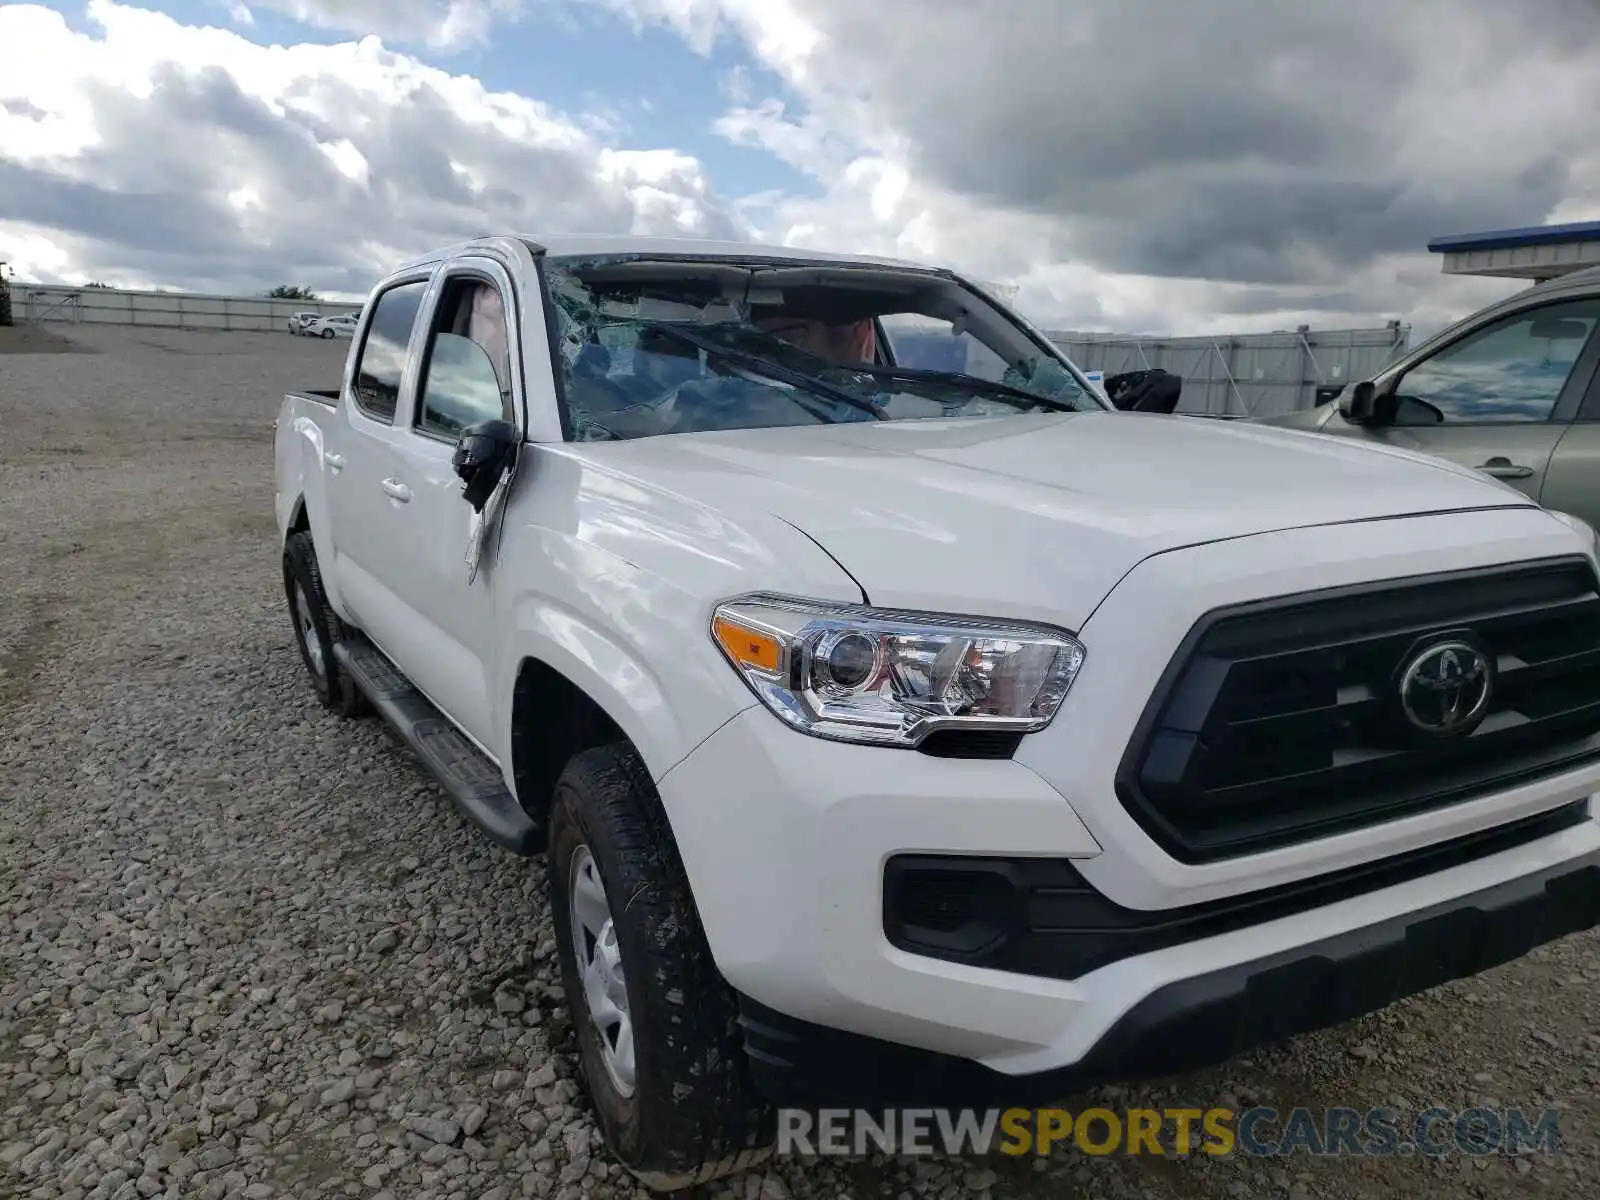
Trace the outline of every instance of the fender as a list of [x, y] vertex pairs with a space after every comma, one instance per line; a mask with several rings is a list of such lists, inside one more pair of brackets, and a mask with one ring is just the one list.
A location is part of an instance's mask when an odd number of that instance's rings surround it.
[[[496, 667], [495, 694], [501, 699], [494, 723], [502, 742], [494, 750], [509, 775], [511, 717], [518, 671], [524, 659], [537, 659], [561, 674], [591, 698], [633, 743], [656, 781], [721, 725], [758, 701], [722, 660], [708, 637], [695, 636], [709, 625], [709, 606], [590, 547], [570, 542], [551, 565], [557, 577], [600, 579], [626, 570], [630, 577], [624, 586], [609, 590], [589, 612], [552, 595], [528, 592], [516, 598], [509, 616], [510, 646]], [[595, 573], [593, 561], [580, 568], [589, 574], [570, 575], [560, 558], [604, 559], [604, 573]], [[670, 685], [652, 663], [672, 663]]]
[[525, 482], [510, 495], [486, 578], [495, 595], [496, 656], [485, 663], [496, 744], [489, 750], [509, 771], [512, 716], [519, 668], [525, 658], [538, 659], [587, 694], [632, 741], [653, 778], [659, 779], [705, 738], [757, 699], [728, 664], [708, 633], [712, 609], [721, 598], [760, 586], [859, 603], [862, 590], [841, 566], [810, 538], [782, 520], [758, 511], [743, 511], [736, 520], [646, 482], [636, 481], [571, 454], [547, 451], [530, 456], [517, 473]]

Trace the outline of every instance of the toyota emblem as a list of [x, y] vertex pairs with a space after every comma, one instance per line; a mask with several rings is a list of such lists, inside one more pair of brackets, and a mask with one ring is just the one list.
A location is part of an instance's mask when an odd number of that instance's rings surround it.
[[1493, 668], [1487, 654], [1465, 641], [1448, 641], [1424, 648], [1407, 663], [1400, 676], [1399, 695], [1401, 707], [1408, 721], [1417, 729], [1436, 737], [1469, 732], [1487, 712], [1493, 689]]

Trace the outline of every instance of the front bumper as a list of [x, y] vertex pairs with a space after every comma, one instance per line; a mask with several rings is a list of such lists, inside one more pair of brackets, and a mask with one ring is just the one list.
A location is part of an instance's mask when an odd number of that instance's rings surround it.
[[792, 1106], [1045, 1104], [1096, 1085], [1130, 1079], [1157, 1078], [1219, 1062], [1254, 1046], [1343, 1022], [1425, 989], [1505, 963], [1548, 941], [1600, 924], [1600, 852], [1592, 852], [1569, 862], [1408, 914], [1164, 984], [1129, 1008], [1076, 1063], [1020, 1076], [1004, 1074], [982, 1064], [854, 1035], [789, 1018], [745, 997], [742, 1022], [755, 1083], [775, 1102]]
[[[1069, 979], [950, 961], [900, 949], [884, 933], [884, 874], [890, 860], [902, 854], [989, 856], [1092, 864], [1102, 851], [1067, 800], [1019, 760], [971, 761], [827, 742], [792, 731], [757, 705], [734, 718], [658, 781], [717, 966], [746, 1004], [746, 1041], [758, 1073], [774, 1094], [815, 1093], [850, 1079], [826, 1064], [880, 1063], [869, 1078], [896, 1078], [925, 1099], [938, 1076], [969, 1100], [997, 1083], [1049, 1092], [1098, 1078], [1164, 1072], [1229, 1055], [1252, 1043], [1343, 1019], [1439, 982], [1485, 968], [1600, 920], [1600, 825], [1586, 787], [1578, 793], [1578, 821], [1545, 836], [1338, 899], [1118, 958]], [[1502, 819], [1573, 803], [1576, 780], [1559, 777]]]

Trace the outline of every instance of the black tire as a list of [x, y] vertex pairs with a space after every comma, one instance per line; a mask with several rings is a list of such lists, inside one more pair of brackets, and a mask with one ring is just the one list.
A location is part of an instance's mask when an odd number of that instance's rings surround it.
[[[642, 1184], [656, 1191], [677, 1191], [755, 1166], [771, 1155], [775, 1113], [755, 1092], [749, 1078], [733, 994], [716, 969], [677, 849], [647, 769], [630, 745], [619, 743], [585, 751], [569, 761], [557, 785], [551, 808], [548, 861], [550, 902], [563, 980], [590, 1102], [611, 1151]], [[636, 1069], [631, 1097], [615, 1084], [580, 979], [570, 899], [574, 862], [591, 859], [603, 884], [621, 958], [624, 989], [633, 1030]]]
[[[298, 531], [287, 539], [283, 555], [283, 576], [289, 611], [304, 666], [322, 706], [341, 717], [360, 717], [370, 711], [367, 701], [338, 663], [333, 651], [335, 644], [344, 637], [345, 627], [328, 602], [322, 583], [312, 536], [308, 531]], [[300, 611], [299, 594], [304, 594], [305, 612]]]
[[331, 340], [335, 335], [333, 330], [325, 328], [321, 332], [321, 337], [324, 339]]

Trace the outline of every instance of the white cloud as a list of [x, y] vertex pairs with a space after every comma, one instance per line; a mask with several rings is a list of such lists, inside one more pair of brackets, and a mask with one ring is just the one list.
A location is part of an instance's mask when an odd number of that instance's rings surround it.
[[745, 227], [715, 195], [697, 160], [672, 150], [619, 147], [601, 139], [608, 126], [388, 50], [375, 37], [334, 45], [261, 46], [230, 30], [187, 27], [166, 16], [101, 0], [86, 6], [93, 33], [77, 33], [53, 10], [25, 4], [0, 8], [0, 251], [24, 277], [150, 282], [187, 287], [264, 289], [287, 279], [307, 281], [327, 292], [362, 293], [379, 271], [425, 248], [482, 232], [562, 229], [737, 236]]
[[1600, 150], [1586, 134], [1600, 101], [1600, 35], [1591, 0], [1554, 0], [1530, 10], [1478, 0], [1421, 0], [1399, 9], [1380, 0], [1346, 0], [1338, 5], [1266, 6], [1254, 0], [1076, 0], [877, 0], [585, 0], [673, 30], [703, 54], [721, 37], [738, 39], [771, 75], [764, 90], [745, 75], [716, 129], [735, 144], [760, 147], [814, 177], [822, 197], [763, 200], [747, 209], [766, 235], [805, 242], [929, 250], [977, 273], [1018, 283], [1023, 303], [1054, 320], [1176, 330], [1344, 325], [1401, 317], [1427, 328], [1520, 285], [1443, 277], [1424, 243], [1437, 234], [1600, 215]]
[[853, 147], [838, 140], [825, 121], [815, 114], [792, 118], [779, 98], [769, 97], [753, 105], [737, 104], [726, 111], [714, 124], [714, 130], [734, 144], [766, 151], [787, 164], [819, 179], [830, 180], [839, 178], [852, 161]]
[[273, 11], [319, 28], [379, 37], [387, 41], [425, 45], [436, 50], [450, 50], [483, 42], [496, 22], [515, 18], [523, 8], [522, 0], [253, 0], [257, 7]]
[[[25, 4], [0, 7], [0, 254], [39, 274], [276, 282], [289, 277], [354, 283], [419, 245], [489, 228], [567, 228], [754, 236], [790, 244], [940, 260], [1016, 289], [1027, 312], [1051, 327], [1182, 333], [1381, 322], [1392, 315], [1429, 329], [1519, 284], [1442, 278], [1426, 238], [1467, 229], [1600, 217], [1600, 153], [1585, 136], [1600, 97], [1600, 44], [1589, 0], [1557, 0], [1515, 12], [1482, 0], [1420, 0], [1401, 11], [1375, 0], [1288, 7], [1232, 0], [1197, 6], [1170, 0], [656, 0], [248, 0], [233, 7], [240, 30], [198, 29], [108, 0], [89, 0], [90, 35], [74, 34], [56, 12]], [[698, 160], [674, 148], [627, 145], [625, 112], [649, 102], [613, 95], [572, 113], [422, 60], [481, 43], [510, 21], [550, 38], [598, 7], [639, 28], [665, 27], [708, 58], [719, 41], [738, 43], [753, 64], [722, 75], [726, 108], [712, 130], [731, 143], [769, 153], [807, 178], [808, 188], [719, 196]], [[333, 46], [260, 47], [242, 36], [249, 11], [287, 14], [318, 28], [372, 35]]]

